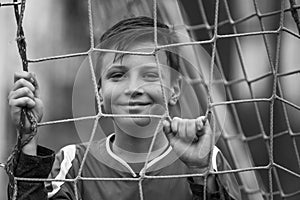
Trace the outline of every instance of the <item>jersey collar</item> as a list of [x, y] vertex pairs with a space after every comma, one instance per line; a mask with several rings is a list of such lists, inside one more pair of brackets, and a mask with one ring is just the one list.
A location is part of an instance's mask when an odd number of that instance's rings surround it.
[[[106, 140], [106, 149], [108, 153], [111, 157], [122, 165], [129, 170], [133, 177], [137, 177], [137, 175], [127, 162], [120, 157], [112, 151], [110, 144], [115, 134], [114, 133], [110, 135], [109, 135]], [[141, 169], [140, 173], [143, 171], [149, 171], [150, 168], [154, 168], [152, 170], [156, 169], [158, 168], [153, 167], [159, 163], [159, 162], [169, 156], [172, 151], [172, 147], [170, 146], [169, 146], [164, 153], [150, 161], [145, 168]], [[160, 164], [159, 166], [161, 166]]]

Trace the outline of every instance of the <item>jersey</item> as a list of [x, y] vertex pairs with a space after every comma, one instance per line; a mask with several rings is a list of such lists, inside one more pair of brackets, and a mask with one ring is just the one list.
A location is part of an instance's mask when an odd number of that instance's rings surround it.
[[[63, 148], [56, 154], [54, 163], [49, 178], [57, 180], [67, 179], [67, 181], [56, 181], [46, 182], [45, 186], [37, 183], [31, 185], [32, 193], [21, 189], [29, 186], [19, 183], [19, 192], [18, 196], [31, 196], [29, 199], [37, 199], [42, 200], [46, 199], [57, 200], [66, 199], [71, 200], [75, 200], [76, 196], [81, 200], [108, 200], [112, 199], [125, 200], [139, 200], [141, 195], [143, 195], [143, 199], [148, 200], [163, 200], [167, 199], [178, 200], [185, 200], [202, 199], [203, 195], [203, 187], [199, 185], [194, 184], [186, 178], [182, 178], [145, 179], [141, 182], [142, 194], [140, 192], [139, 181], [131, 179], [138, 178], [142, 175], [112, 151], [111, 144], [114, 139], [114, 133], [109, 136], [99, 141], [92, 142], [90, 145], [84, 144], [69, 145]], [[167, 150], [162, 154], [149, 162], [144, 170], [147, 176], [186, 175], [188, 172], [188, 168], [177, 156], [170, 145]], [[218, 180], [220, 190], [224, 191], [226, 199], [240, 199], [236, 179], [229, 174], [228, 177], [219, 177]], [[217, 147], [213, 150], [212, 163], [214, 171], [231, 169], [228, 164]], [[25, 173], [27, 172], [20, 173], [21, 167], [18, 173], [23, 177], [36, 177], [35, 174]], [[95, 178], [113, 178], [114, 180], [92, 180]], [[21, 158], [19, 166], [24, 162], [30, 165], [28, 160], [30, 156], [23, 162]], [[77, 176], [76, 187], [76, 191], [72, 182]], [[30, 171], [38, 170], [35, 164]], [[86, 153], [86, 158], [84, 162], [82, 161]], [[128, 178], [128, 180], [122, 180], [122, 178]], [[50, 161], [46, 168], [49, 168]], [[210, 199], [220, 199], [218, 197]], [[83, 178], [91, 180], [82, 180]], [[43, 167], [39, 170], [43, 171]], [[81, 169], [81, 174], [78, 173]], [[217, 193], [216, 196], [221, 196]]]
[[[91, 144], [86, 160], [82, 167], [81, 177], [92, 178], [98, 177], [103, 178], [136, 178], [140, 177], [140, 173], [131, 168], [128, 164], [117, 155], [112, 152], [110, 145], [115, 135], [111, 135], [107, 138]], [[81, 199], [87, 200], [102, 199], [139, 200], [140, 197], [138, 181], [87, 181], [78, 181], [78, 193]], [[143, 195], [145, 200], [173, 199], [175, 200], [192, 199], [192, 192], [186, 179], [155, 179], [142, 181]], [[50, 177], [57, 179], [72, 179], [76, 177], [80, 168], [81, 162], [87, 149], [87, 144], [82, 144], [78, 145], [70, 145], [63, 148], [57, 155]], [[170, 146], [164, 153], [155, 159], [149, 162], [146, 168], [146, 175], [155, 176], [181, 174], [187, 174], [187, 167], [178, 159], [177, 159]], [[56, 198], [62, 195], [71, 197], [71, 199], [75, 199], [74, 190], [69, 182], [52, 182], [51, 187], [46, 187], [51, 189], [48, 194], [48, 198]]]

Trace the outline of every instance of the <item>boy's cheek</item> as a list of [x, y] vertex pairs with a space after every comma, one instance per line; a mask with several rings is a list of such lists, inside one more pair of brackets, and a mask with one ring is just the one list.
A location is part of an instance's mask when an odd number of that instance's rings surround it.
[[112, 111], [111, 106], [111, 99], [109, 98], [104, 98], [102, 102], [102, 112], [106, 114], [112, 114], [111, 109]]
[[152, 107], [150, 108], [152, 109], [150, 109], [148, 114], [157, 115], [163, 115], [165, 114], [167, 110], [166, 111], [165, 105], [161, 104], [156, 104]]

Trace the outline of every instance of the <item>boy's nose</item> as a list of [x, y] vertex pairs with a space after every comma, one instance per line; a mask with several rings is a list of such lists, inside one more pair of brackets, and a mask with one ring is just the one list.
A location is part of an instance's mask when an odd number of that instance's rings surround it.
[[128, 85], [125, 90], [124, 93], [127, 95], [133, 96], [140, 95], [144, 94], [144, 90], [142, 86], [139, 82], [139, 81], [135, 79], [131, 79], [129, 83], [128, 84]]
[[125, 94], [128, 95], [132, 96], [136, 96], [144, 94], [144, 90], [141, 88], [136, 88], [135, 90], [129, 89], [125, 89]]

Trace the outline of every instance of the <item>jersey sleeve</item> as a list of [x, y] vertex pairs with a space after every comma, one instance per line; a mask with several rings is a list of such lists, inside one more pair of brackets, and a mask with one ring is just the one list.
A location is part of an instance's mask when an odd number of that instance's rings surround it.
[[[47, 178], [51, 170], [54, 160], [54, 152], [51, 150], [41, 146], [38, 146], [37, 151], [37, 156], [33, 156], [25, 154], [21, 152], [15, 171], [14, 175], [17, 177], [30, 178]], [[47, 192], [44, 186], [44, 182], [30, 181], [18, 181], [17, 186], [17, 199], [28, 200], [43, 200], [47, 199]], [[11, 198], [14, 188], [13, 186], [15, 181], [10, 179], [8, 189], [8, 198]]]
[[[217, 191], [213, 193], [211, 193], [207, 191], [206, 194], [206, 199], [213, 200], [241, 200], [241, 196], [238, 183], [234, 174], [232, 173], [227, 173], [223, 174], [220, 174], [214, 175], [217, 186]], [[231, 170], [231, 167], [221, 152], [216, 146], [213, 151], [212, 160], [212, 167], [214, 171], [224, 171]], [[190, 184], [190, 187], [192, 191], [193, 195], [193, 200], [199, 200], [203, 199], [204, 186], [202, 185], [197, 184], [193, 182], [193, 179], [188, 179]]]
[[[241, 200], [240, 188], [234, 173], [223, 173], [225, 174], [220, 174], [216, 175], [217, 184], [218, 184], [220, 193], [226, 195], [230, 197], [229, 199]], [[230, 165], [222, 153], [217, 147], [216, 150], [215, 157], [213, 157], [213, 162], [215, 172], [216, 171], [227, 171], [232, 169]]]
[[[49, 176], [50, 179], [56, 179], [50, 182], [50, 181], [45, 184], [48, 192], [48, 198], [51, 200], [75, 200], [76, 196], [74, 188], [76, 187], [73, 180], [77, 175], [80, 165], [80, 163], [76, 161], [75, 157], [76, 155], [76, 145], [68, 145], [60, 150], [56, 155], [52, 170]], [[78, 194], [78, 199], [81, 199], [79, 192]]]
[[[21, 153], [18, 164], [15, 171], [15, 176], [19, 177], [28, 178], [48, 178], [52, 181], [40, 182], [32, 181], [19, 181], [18, 184], [17, 196], [17, 200], [75, 200], [76, 196], [74, 191], [74, 187], [71, 181], [61, 181], [63, 180], [76, 178], [75, 167], [78, 171], [79, 167], [76, 164], [75, 158], [76, 146], [74, 145], [70, 145], [63, 148], [55, 155], [54, 151], [38, 145], [38, 152], [37, 156], [28, 155]], [[10, 198], [13, 191], [13, 180], [10, 180], [10, 184], [8, 188], [8, 195]], [[81, 199], [79, 194], [78, 199]]]

